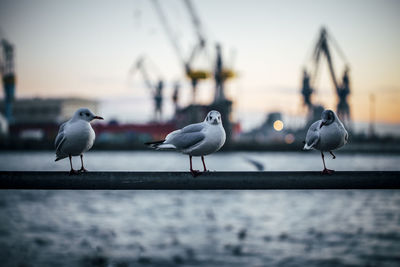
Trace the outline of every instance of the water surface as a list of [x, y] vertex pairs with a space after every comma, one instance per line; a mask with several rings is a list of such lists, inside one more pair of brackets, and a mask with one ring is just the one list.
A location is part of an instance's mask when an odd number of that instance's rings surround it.
[[[142, 191], [2, 190], [0, 194], [0, 257], [4, 266], [400, 266], [400, 190], [325, 190], [217, 191]], [[86, 155], [86, 167], [91, 170], [188, 170], [188, 160], [185, 156], [173, 153], [141, 152], [91, 152]], [[320, 170], [321, 164], [318, 153], [218, 153], [205, 159], [212, 170], [256, 170], [246, 159], [251, 158], [264, 164], [266, 170]], [[68, 160], [55, 163], [53, 152], [2, 152], [0, 156], [0, 170], [68, 170]], [[385, 155], [351, 155], [338, 153], [336, 160], [327, 159], [328, 167], [339, 170], [398, 170], [399, 156]], [[197, 157], [196, 166], [201, 167], [201, 162]]]

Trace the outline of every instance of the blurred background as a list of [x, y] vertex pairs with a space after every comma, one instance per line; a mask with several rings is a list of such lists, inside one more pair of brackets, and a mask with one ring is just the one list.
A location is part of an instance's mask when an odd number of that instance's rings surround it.
[[209, 110], [217, 108], [223, 115], [223, 122], [229, 138], [225, 149], [257, 149], [299, 150], [309, 124], [320, 118], [321, 111], [326, 107], [336, 111], [350, 132], [351, 143], [344, 149], [381, 149], [381, 145], [391, 142], [390, 149], [398, 149], [400, 115], [400, 78], [397, 72], [400, 67], [397, 1], [388, 1], [383, 4], [375, 1], [330, 2], [296, 1], [280, 3], [272, 1], [201, 1], [133, 1], [108, 2], [75, 1], [60, 3], [51, 1], [27, 2], [2, 1], [0, 15], [2, 47], [1, 68], [2, 79], [1, 126], [3, 149], [53, 149], [53, 143], [59, 124], [70, 118], [78, 107], [87, 107], [107, 119], [96, 126], [97, 139], [94, 149], [144, 149], [143, 142], [164, 137], [169, 131], [193, 122], [202, 121]]
[[[204, 119], [207, 112], [214, 109], [221, 112], [228, 139], [221, 152], [206, 158], [210, 170], [241, 171], [281, 170], [298, 171], [318, 171], [323, 169], [319, 153], [301, 151], [307, 128], [328, 108], [336, 111], [350, 134], [349, 144], [337, 152], [337, 160], [326, 159], [328, 168], [339, 170], [399, 170], [400, 150], [400, 52], [399, 17], [400, 5], [398, 1], [215, 1], [180, 0], [72, 1], [4, 1], [0, 2], [0, 71], [1, 75], [0, 108], [0, 170], [69, 170], [69, 160], [54, 163], [54, 141], [59, 125], [69, 119], [78, 107], [87, 107], [106, 120], [93, 123], [96, 134], [95, 146], [84, 156], [88, 170], [137, 170], [188, 171], [188, 157], [176, 153], [147, 151], [143, 143], [164, 138], [170, 131]], [[162, 265], [198, 265], [307, 266], [396, 266], [400, 260], [396, 252], [400, 249], [400, 194], [396, 191], [367, 191], [191, 192], [146, 192], [2, 191], [0, 195], [0, 246], [7, 265], [67, 265], [129, 266], [133, 264]], [[80, 159], [74, 159], [74, 167], [78, 168]], [[195, 159], [194, 165], [199, 168], [202, 164]]]

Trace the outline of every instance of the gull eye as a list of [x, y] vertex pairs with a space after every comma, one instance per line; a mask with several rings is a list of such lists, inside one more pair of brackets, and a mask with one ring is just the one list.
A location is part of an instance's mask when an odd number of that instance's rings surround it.
[[90, 114], [89, 113], [85, 113], [85, 115], [89, 117]]

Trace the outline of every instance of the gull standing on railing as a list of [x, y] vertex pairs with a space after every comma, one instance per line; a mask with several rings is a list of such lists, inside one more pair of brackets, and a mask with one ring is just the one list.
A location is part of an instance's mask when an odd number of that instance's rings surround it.
[[[89, 150], [93, 145], [95, 138], [95, 133], [93, 129], [90, 124], [91, 120], [98, 119], [103, 120], [103, 117], [95, 116], [88, 108], [81, 108], [76, 111], [71, 119], [61, 125], [57, 136], [55, 140], [56, 154], [56, 161], [69, 157], [71, 169], [69, 174], [75, 174], [80, 171], [84, 172], [88, 171], [84, 168], [83, 161], [83, 153]], [[72, 156], [80, 156], [82, 165], [80, 170], [78, 171], [74, 170], [72, 164]]]
[[204, 160], [204, 156], [211, 154], [219, 150], [224, 145], [226, 138], [225, 131], [222, 124], [221, 115], [218, 111], [213, 110], [209, 112], [203, 122], [189, 125], [181, 129], [169, 133], [164, 140], [146, 143], [149, 146], [158, 150], [176, 150], [188, 155], [190, 160], [190, 170], [193, 176], [201, 174], [198, 170], [193, 170], [192, 163], [192, 156], [201, 156], [204, 169], [204, 173], [207, 169]]
[[324, 110], [321, 116], [321, 120], [319, 120], [313, 123], [308, 130], [306, 137], [305, 143], [304, 150], [308, 150], [313, 149], [320, 150], [324, 168], [322, 172], [324, 174], [331, 174], [335, 171], [326, 168], [323, 151], [330, 152], [334, 160], [336, 157], [332, 151], [341, 147], [347, 143], [348, 139], [348, 133], [344, 127], [342, 123], [337, 116], [332, 110]]

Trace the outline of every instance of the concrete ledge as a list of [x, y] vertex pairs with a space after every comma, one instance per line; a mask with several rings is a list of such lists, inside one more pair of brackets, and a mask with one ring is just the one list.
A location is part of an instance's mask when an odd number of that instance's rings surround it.
[[0, 189], [114, 189], [123, 190], [127, 189], [184, 190], [207, 190], [232, 189], [236, 190], [245, 189], [356, 189], [400, 189], [400, 172], [381, 172], [336, 172], [332, 175], [322, 175], [318, 172], [208, 172], [195, 178], [188, 172], [89, 172], [71, 176], [66, 172], [0, 172]]

